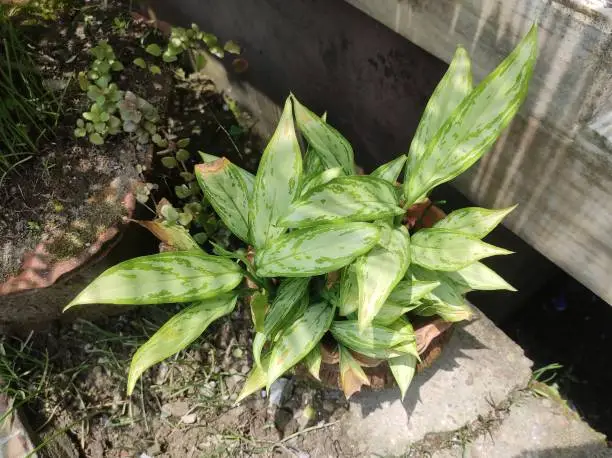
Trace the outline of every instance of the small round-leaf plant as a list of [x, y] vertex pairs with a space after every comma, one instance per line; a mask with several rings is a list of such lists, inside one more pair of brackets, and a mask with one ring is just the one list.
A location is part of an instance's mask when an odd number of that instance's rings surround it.
[[[231, 252], [216, 246], [214, 255], [205, 253], [181, 226], [162, 222], [150, 228], [172, 250], [119, 263], [99, 276], [67, 306], [103, 303], [136, 305], [190, 302], [135, 352], [128, 375], [128, 394], [144, 371], [192, 343], [214, 320], [231, 312], [241, 296], [251, 308], [254, 331], [253, 350], [254, 365], [237, 400], [269, 385], [299, 363], [303, 363], [314, 377], [318, 377], [322, 357], [319, 343], [326, 333], [339, 345], [341, 381], [347, 396], [368, 379], [354, 354], [387, 361], [403, 397], [414, 374], [419, 358], [411, 319], [416, 316], [438, 316], [450, 323], [470, 318], [473, 312], [463, 296], [470, 290], [514, 289], [479, 260], [511, 252], [481, 241], [514, 207], [494, 211], [475, 207], [456, 210], [430, 228], [408, 230], [402, 220], [410, 207], [423, 201], [434, 187], [452, 179], [472, 165], [489, 149], [517, 111], [525, 97], [537, 55], [537, 29], [535, 25], [510, 55], [478, 85], [473, 88], [468, 53], [459, 46], [448, 70], [427, 105], [408, 153], [381, 166], [369, 175], [356, 175], [351, 144], [336, 130], [290, 95], [285, 103], [280, 121], [262, 156], [256, 176], [223, 158], [203, 157], [205, 163], [195, 166], [195, 174], [204, 194], [226, 226], [250, 248]], [[403, 183], [397, 183], [403, 170]]]

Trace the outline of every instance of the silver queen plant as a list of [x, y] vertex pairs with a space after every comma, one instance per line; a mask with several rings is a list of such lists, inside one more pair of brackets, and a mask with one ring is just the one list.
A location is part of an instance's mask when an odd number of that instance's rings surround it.
[[[450, 180], [466, 170], [487, 151], [514, 116], [525, 97], [537, 55], [537, 29], [534, 25], [521, 42], [492, 73], [473, 89], [468, 53], [459, 46], [447, 71], [428, 103], [408, 152], [367, 175], [356, 175], [352, 147], [340, 133], [290, 95], [286, 101], [280, 120], [264, 152], [255, 176], [225, 159], [203, 155], [204, 161], [195, 170], [201, 188], [222, 221], [236, 237], [252, 247], [253, 256], [246, 256], [244, 250], [230, 252], [217, 247], [215, 256], [205, 253], [183, 228], [158, 221], [154, 232], [175, 250], [132, 259], [108, 269], [83, 290], [66, 308], [82, 304], [145, 304], [188, 303], [135, 352], [129, 372], [127, 390], [130, 395], [144, 371], [192, 343], [213, 321], [233, 311], [240, 296], [247, 297], [256, 331], [253, 343], [254, 364], [238, 400], [273, 383], [279, 377], [301, 362], [317, 378], [321, 362], [320, 341], [329, 332], [339, 345], [341, 381], [368, 380], [353, 353], [386, 360], [404, 397], [419, 358], [410, 316], [437, 316], [450, 322], [468, 319], [472, 312], [463, 295], [470, 290], [514, 289], [478, 260], [511, 252], [481, 241], [512, 209], [465, 208], [453, 212], [430, 228], [411, 232], [401, 223], [408, 208], [424, 200], [433, 187]], [[339, 276], [338, 280], [330, 287], [330, 278]], [[396, 183], [403, 169], [403, 184]]]

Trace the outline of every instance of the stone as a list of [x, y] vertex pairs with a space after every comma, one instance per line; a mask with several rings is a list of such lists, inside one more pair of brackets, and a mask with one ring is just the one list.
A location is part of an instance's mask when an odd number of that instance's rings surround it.
[[185, 424], [192, 424], [196, 422], [197, 420], [197, 415], [194, 413], [190, 413], [192, 414], [183, 415], [181, 418], [181, 422]]
[[531, 361], [524, 356], [522, 349], [518, 346], [481, 313], [477, 312], [475, 320], [465, 325], [457, 325], [450, 340], [439, 359], [429, 368], [416, 376], [402, 403], [398, 388], [374, 392], [366, 390], [351, 398], [349, 412], [342, 421], [342, 428], [346, 435], [364, 443], [363, 449], [383, 455], [399, 455], [409, 449], [410, 444], [422, 440], [426, 434], [453, 431], [491, 412], [494, 405], [503, 402], [515, 391], [526, 387], [531, 377]]
[[272, 406], [280, 406], [283, 402], [289, 387], [289, 379], [285, 378], [280, 378], [273, 382], [270, 388], [269, 399], [269, 404]]
[[572, 411], [557, 400], [541, 398], [528, 394], [513, 403], [507, 416], [498, 428], [492, 431], [486, 432], [464, 446], [460, 446], [434, 453], [431, 458], [512, 458], [516, 457], [527, 458], [545, 457], [556, 458], [597, 458], [612, 457], [612, 450], [608, 449], [605, 440], [605, 436], [593, 430]]
[[186, 401], [175, 401], [173, 402], [164, 404], [161, 408], [162, 412], [167, 414], [178, 418], [182, 417], [188, 413], [190, 409], [189, 403]]

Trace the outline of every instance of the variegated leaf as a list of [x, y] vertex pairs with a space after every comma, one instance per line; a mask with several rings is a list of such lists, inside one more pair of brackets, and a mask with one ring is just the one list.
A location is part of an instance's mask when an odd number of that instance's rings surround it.
[[447, 71], [430, 98], [424, 111], [410, 146], [406, 164], [404, 187], [410, 186], [409, 182], [412, 176], [417, 173], [425, 154], [428, 145], [459, 104], [472, 91], [472, 79], [470, 58], [467, 52], [463, 47], [459, 46], [456, 50], [449, 67]]
[[298, 195], [302, 170], [302, 162], [301, 151], [298, 143], [294, 126], [290, 99], [288, 98], [285, 103], [284, 109], [277, 127], [264, 152], [260, 161], [250, 206], [249, 220], [250, 228], [250, 239], [257, 249], [265, 246], [268, 241], [274, 239], [283, 233], [286, 229], [276, 226], [279, 219], [283, 217], [292, 201]]
[[414, 338], [413, 334], [397, 332], [389, 328], [374, 324], [360, 332], [357, 320], [348, 320], [346, 321], [334, 321], [331, 326], [330, 331], [336, 340], [338, 342], [350, 349], [367, 357], [379, 359], [386, 359], [407, 353], [394, 348], [400, 345], [408, 343]]
[[355, 266], [354, 262], [343, 269], [340, 280], [340, 286], [338, 298], [338, 308], [340, 316], [346, 316], [354, 312], [358, 309], [359, 299], [359, 288], [357, 282]]
[[320, 345], [316, 345], [306, 356], [303, 361], [311, 376], [320, 381], [320, 369], [322, 361], [322, 356], [320, 348]]
[[339, 167], [323, 170], [322, 172], [313, 176], [305, 183], [302, 189], [301, 194], [302, 196], [306, 194], [310, 191], [329, 182], [330, 181], [342, 175], [342, 169]]
[[255, 337], [254, 335], [252, 346], [253, 358], [257, 367], [262, 365], [261, 355], [264, 347], [267, 340], [265, 334], [260, 332], [256, 332]]
[[179, 312], [170, 319], [144, 344], [137, 350], [132, 359], [128, 377], [127, 394], [131, 395], [137, 381], [147, 369], [174, 354], [185, 348], [204, 332], [207, 327], [215, 320], [230, 313], [234, 309], [238, 296], [234, 294], [224, 294], [213, 298], [195, 303]]
[[414, 203], [436, 186], [452, 179], [463, 172], [479, 159], [492, 145], [517, 112], [527, 94], [528, 83], [532, 74], [537, 54], [537, 26], [535, 25], [506, 59], [473, 90], [461, 102], [427, 144], [420, 160], [409, 171], [404, 188], [404, 195], [407, 207]]
[[413, 326], [407, 319], [400, 317], [394, 322], [387, 326], [396, 332], [400, 332], [407, 336], [413, 336], [411, 338], [393, 348], [394, 350], [399, 351], [403, 353], [413, 355], [420, 361], [419, 353], [417, 348], [416, 337]]
[[308, 295], [307, 295], [310, 278], [289, 278], [281, 281], [279, 288], [264, 322], [264, 333], [268, 338], [273, 339], [280, 330], [289, 327], [298, 316], [300, 316], [308, 305]]
[[387, 301], [381, 308], [375, 317], [372, 323], [387, 326], [394, 322], [401, 317], [406, 313], [419, 306], [418, 302], [405, 307], [401, 306], [389, 301]]
[[387, 302], [397, 306], [409, 308], [413, 306], [423, 297], [428, 293], [432, 291], [439, 285], [438, 281], [401, 280], [389, 295]]
[[417, 315], [426, 316], [439, 315], [444, 321], [455, 322], [469, 319], [474, 315], [471, 307], [459, 292], [455, 289], [451, 283], [442, 281], [440, 285], [433, 291], [425, 296], [421, 301], [420, 305], [411, 312]]
[[233, 164], [224, 157], [214, 162], [196, 165], [195, 172], [198, 182], [208, 200], [217, 214], [232, 233], [245, 242], [249, 243], [249, 203], [250, 197], [249, 190], [238, 167]]
[[108, 269], [87, 286], [65, 309], [80, 304], [132, 304], [136, 305], [184, 302], [203, 300], [231, 290], [241, 282], [243, 275], [239, 266], [230, 260], [204, 254], [201, 250], [167, 252], [130, 259]]
[[357, 281], [359, 292], [358, 313], [359, 327], [364, 330], [370, 324], [385, 302], [392, 291], [404, 276], [410, 263], [410, 238], [407, 228], [403, 226], [393, 228], [387, 227], [381, 229], [382, 233], [387, 233], [388, 242], [385, 247], [378, 245], [366, 254], [356, 260], [355, 267]]
[[416, 356], [409, 354], [397, 356], [388, 359], [388, 364], [392, 374], [401, 392], [401, 399], [403, 400], [410, 384], [415, 374], [416, 370], [417, 359]]
[[447, 216], [436, 223], [434, 227], [463, 233], [478, 238], [482, 238], [491, 232], [503, 219], [508, 214], [517, 207], [517, 205], [503, 209], [494, 210], [476, 207], [472, 207], [464, 208], [454, 211]]
[[271, 354], [269, 353], [263, 357], [260, 365], [254, 365], [246, 380], [244, 385], [236, 401], [238, 403], [251, 394], [266, 387], [267, 375]]
[[380, 178], [393, 184], [397, 182], [399, 176], [406, 161], [407, 157], [405, 153], [397, 158], [380, 166], [369, 175], [371, 176]]
[[335, 308], [326, 303], [321, 303], [312, 305], [307, 308], [303, 316], [299, 318], [281, 334], [273, 347], [267, 377], [267, 387], [269, 388], [273, 382], [305, 357], [319, 342], [323, 336], [328, 331], [334, 315]]
[[336, 224], [329, 224], [305, 229], [295, 230], [278, 238], [256, 254], [255, 261], [257, 268], [257, 274], [263, 277], [303, 277], [319, 275], [336, 270], [350, 263], [357, 257], [369, 251], [378, 241], [380, 229], [374, 225], [367, 223], [347, 223], [342, 225]]
[[360, 365], [355, 359], [348, 349], [341, 345], [338, 345], [339, 351], [339, 363], [341, 387], [345, 395], [346, 399], [350, 398], [353, 394], [361, 390], [362, 385], [370, 386], [370, 381]]
[[[253, 191], [255, 179], [254, 175], [248, 171], [234, 164], [234, 166], [240, 173], [245, 184], [247, 188], [249, 195], [251, 195]], [[199, 155], [205, 163], [213, 162], [217, 160], [222, 159], [218, 156], [216, 156], [199, 151]]]
[[352, 148], [349, 142], [335, 129], [328, 124], [322, 119], [304, 106], [292, 95], [294, 110], [297, 126], [308, 142], [309, 146], [319, 157], [325, 169], [337, 167], [341, 167], [346, 175], [350, 175], [354, 174], [354, 157]]
[[481, 259], [491, 256], [512, 254], [512, 252], [486, 243], [474, 237], [444, 229], [433, 228], [429, 229], [422, 229], [412, 236], [411, 252], [412, 262], [428, 269], [444, 271], [455, 271], [465, 267]]
[[261, 291], [257, 291], [251, 296], [250, 301], [251, 315], [255, 331], [258, 333], [264, 332], [264, 321], [266, 317], [266, 312], [268, 308], [268, 293]]
[[465, 291], [478, 290], [501, 290], [516, 291], [516, 289], [491, 269], [479, 262], [475, 262], [460, 270], [453, 272], [445, 272], [444, 275], [452, 282], [462, 287]]
[[395, 216], [403, 213], [402, 208], [398, 206], [398, 200], [393, 186], [384, 180], [367, 176], [344, 176], [335, 179], [322, 186], [315, 188], [291, 204], [284, 218], [279, 221], [279, 225], [293, 228], [308, 227], [328, 222], [367, 221], [377, 220], [387, 216]]
[[135, 222], [149, 230], [154, 235], [165, 245], [170, 248], [179, 251], [199, 250], [201, 249], [197, 242], [193, 239], [187, 230], [183, 226], [166, 221], [160, 220], [149, 221], [145, 220], [136, 220]]

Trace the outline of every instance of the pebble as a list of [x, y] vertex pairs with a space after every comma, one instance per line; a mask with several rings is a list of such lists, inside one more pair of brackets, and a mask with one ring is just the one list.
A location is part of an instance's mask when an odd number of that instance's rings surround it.
[[189, 409], [189, 403], [186, 401], [174, 401], [176, 402], [167, 403], [162, 405], [161, 410], [166, 413], [172, 416], [177, 417], [182, 417], [188, 413]]
[[181, 422], [185, 424], [192, 424], [196, 422], [197, 420], [197, 415], [194, 413], [190, 413], [192, 414], [183, 415], [181, 418]]
[[331, 413], [332, 411], [333, 413], [336, 409], [336, 405], [332, 402], [327, 400], [325, 401], [323, 401], [322, 406], [323, 410], [324, 410]]
[[269, 399], [269, 404], [272, 406], [280, 406], [283, 400], [285, 390], [288, 388], [289, 380], [286, 378], [280, 378], [273, 382], [270, 388]]

